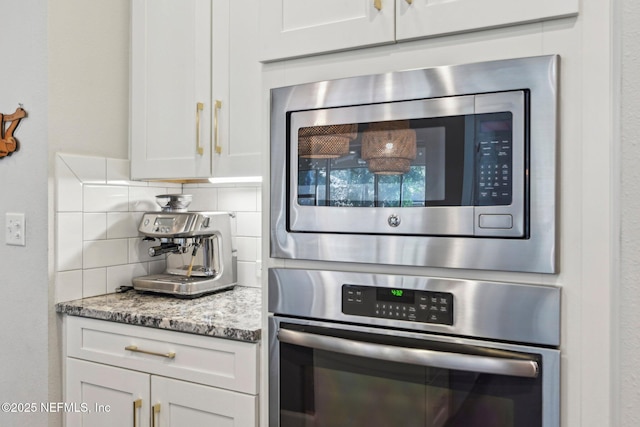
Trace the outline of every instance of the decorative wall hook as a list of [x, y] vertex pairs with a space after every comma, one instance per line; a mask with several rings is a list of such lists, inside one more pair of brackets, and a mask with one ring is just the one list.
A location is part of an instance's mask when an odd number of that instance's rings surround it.
[[[22, 119], [27, 116], [26, 111], [22, 108], [22, 104], [18, 104], [20, 105], [13, 114], [9, 115], [0, 114], [0, 158], [10, 155], [18, 149], [18, 141], [13, 136], [13, 134]], [[5, 129], [5, 123], [11, 123], [8, 128]]]

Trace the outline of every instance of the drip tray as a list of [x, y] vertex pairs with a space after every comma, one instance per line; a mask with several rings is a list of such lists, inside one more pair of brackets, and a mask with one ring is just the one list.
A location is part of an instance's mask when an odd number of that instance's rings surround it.
[[186, 298], [195, 298], [210, 293], [234, 287], [236, 282], [226, 283], [216, 278], [207, 277], [183, 276], [171, 274], [156, 274], [145, 276], [137, 277], [133, 279], [133, 288], [139, 291], [152, 292]]

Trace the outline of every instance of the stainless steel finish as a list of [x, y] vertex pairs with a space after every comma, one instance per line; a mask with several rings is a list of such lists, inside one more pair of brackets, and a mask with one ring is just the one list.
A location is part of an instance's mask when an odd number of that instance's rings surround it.
[[[329, 319], [336, 322], [353, 323], [399, 329], [421, 331], [541, 345], [558, 346], [560, 342], [560, 289], [555, 287], [471, 280], [329, 271], [292, 269], [269, 269], [268, 311], [273, 314], [316, 319]], [[342, 314], [341, 302], [342, 284], [363, 285], [450, 293], [454, 294], [454, 322], [453, 326], [388, 319], [357, 316]]]
[[159, 238], [185, 238], [207, 236], [214, 234], [217, 222], [218, 226], [222, 226], [221, 222], [228, 218], [229, 214], [225, 212], [221, 213], [207, 212], [148, 212], [143, 215], [139, 228], [139, 232], [148, 237]]
[[164, 273], [133, 278], [133, 287], [137, 290], [169, 294], [179, 296], [191, 297], [236, 286], [237, 280], [236, 258], [231, 243], [230, 214], [226, 212], [149, 212], [144, 214], [138, 230], [147, 238], [160, 239], [160, 245], [150, 248], [149, 256], [157, 256], [166, 254], [166, 269]]
[[[297, 142], [298, 128], [337, 124], [360, 123], [440, 117], [492, 112], [511, 112], [513, 117], [513, 160], [512, 169], [514, 190], [512, 204], [507, 206], [446, 207], [378, 208], [366, 210], [367, 221], [361, 221], [363, 208], [354, 209], [349, 207], [323, 206], [302, 206], [297, 204], [298, 196], [297, 174], [291, 173], [289, 179], [289, 229], [294, 232], [388, 234], [425, 236], [432, 235], [462, 236], [525, 237], [525, 202], [523, 193], [525, 172], [524, 141], [525, 126], [524, 107], [524, 93], [520, 91], [453, 97], [339, 108], [294, 112], [291, 116], [291, 134], [294, 141], [290, 145], [289, 158], [292, 172], [298, 170]], [[507, 229], [489, 229], [480, 227], [478, 218], [484, 214], [510, 214], [513, 220], [513, 226]]]
[[[475, 112], [480, 113], [500, 111], [508, 111], [512, 113], [513, 127], [512, 162], [512, 204], [507, 206], [474, 206], [474, 236], [505, 237], [526, 237], [526, 226], [525, 193], [520, 189], [526, 189], [525, 178], [528, 174], [525, 168], [525, 145], [524, 141], [525, 117], [524, 111], [520, 108], [525, 104], [524, 95], [522, 91], [480, 95], [475, 97]], [[485, 215], [499, 215], [510, 216], [512, 222], [511, 227], [482, 227], [479, 220]], [[537, 144], [535, 149], [530, 151], [537, 151]]]
[[341, 330], [360, 332], [364, 334], [374, 334], [439, 342], [482, 347], [488, 349], [502, 350], [541, 355], [543, 369], [541, 370], [542, 388], [542, 427], [560, 427], [560, 351], [554, 349], [524, 345], [483, 341], [474, 339], [436, 335], [399, 330], [305, 319], [272, 316], [268, 320], [268, 338], [270, 366], [269, 371], [269, 427], [279, 427], [280, 399], [280, 379], [279, 364], [272, 361], [280, 361], [278, 332], [283, 330], [285, 324], [306, 325]]
[[[556, 287], [471, 280], [296, 269], [269, 269], [268, 287], [269, 401], [270, 427], [278, 427], [280, 410], [280, 343], [322, 348], [329, 351], [368, 357], [456, 369], [512, 375], [502, 370], [503, 365], [516, 361], [517, 371], [525, 378], [539, 378], [542, 384], [542, 427], [560, 427], [560, 351], [556, 349], [560, 341], [560, 289]], [[342, 284], [372, 286], [452, 293], [454, 297], [454, 321], [452, 326], [342, 314]], [[530, 359], [522, 357], [504, 360], [468, 359], [468, 355], [455, 353], [444, 355], [425, 354], [410, 348], [388, 348], [397, 337], [425, 341], [477, 347], [489, 350], [498, 350], [538, 356], [541, 366], [534, 365]], [[340, 338], [330, 336], [333, 331], [347, 331], [351, 334], [377, 335], [378, 345], [356, 339], [345, 342]], [[293, 330], [290, 325], [307, 326], [326, 329], [327, 336]]]
[[443, 352], [423, 349], [409, 348], [355, 341], [334, 337], [312, 334], [284, 329], [280, 329], [277, 334], [279, 341], [305, 347], [374, 359], [398, 362], [436, 368], [521, 377], [530, 378], [536, 378], [539, 374], [538, 362], [531, 360], [516, 360], [503, 358], [480, 356], [448, 352]]
[[159, 256], [160, 255], [170, 253], [177, 253], [181, 250], [181, 246], [177, 244], [173, 243], [161, 243], [160, 245], [148, 248], [148, 255], [151, 257]]
[[[542, 56], [537, 57], [433, 68], [343, 79], [281, 88], [272, 90], [271, 109], [271, 256], [277, 258], [404, 265], [552, 273], [556, 271], [556, 253], [555, 246], [557, 102], [559, 56]], [[338, 211], [314, 207], [316, 217], [308, 221], [305, 209], [292, 211], [291, 222], [287, 225], [288, 197], [295, 199], [295, 189], [286, 170], [296, 170], [297, 155], [291, 156], [292, 165], [287, 164], [287, 144], [288, 126], [294, 129], [313, 119], [314, 109], [326, 109], [327, 114], [344, 115], [343, 123], [348, 123], [362, 111], [371, 116], [386, 114], [383, 103], [398, 102], [414, 108], [417, 99], [427, 99], [426, 108], [444, 109], [448, 105], [438, 106], [438, 101], [430, 98], [454, 97], [469, 98], [471, 111], [492, 108], [494, 92], [518, 91], [529, 90], [529, 133], [531, 146], [528, 171], [521, 176], [529, 181], [529, 200], [514, 200], [513, 205], [529, 206], [529, 220], [523, 223], [520, 213], [505, 212], [500, 209], [456, 208], [457, 214], [452, 216], [447, 208], [429, 208], [429, 222], [444, 235], [451, 230], [467, 236], [417, 236], [423, 223], [393, 210], [379, 209], [384, 226], [384, 234], [367, 234], [362, 217], [332, 234], [308, 229], [307, 223], [312, 222], [322, 229], [334, 227], [335, 219], [344, 216]], [[504, 229], [480, 227], [480, 215], [508, 214], [513, 216], [513, 227]], [[388, 227], [387, 218], [393, 214], [399, 215], [402, 221], [398, 227]], [[524, 234], [529, 238], [505, 238], [483, 237], [487, 235], [512, 237]], [[367, 105], [367, 109], [348, 107], [353, 105]], [[296, 228], [306, 232], [295, 232]]]
[[156, 203], [161, 207], [163, 212], [185, 212], [192, 200], [192, 196], [187, 194], [167, 194], [156, 196]]

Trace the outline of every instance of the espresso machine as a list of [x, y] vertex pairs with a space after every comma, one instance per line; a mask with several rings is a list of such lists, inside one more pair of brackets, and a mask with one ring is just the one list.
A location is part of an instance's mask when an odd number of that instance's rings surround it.
[[145, 212], [138, 227], [145, 240], [157, 241], [157, 245], [150, 247], [148, 251], [151, 257], [166, 255], [166, 269], [164, 273], [133, 278], [133, 288], [140, 291], [146, 291], [184, 297], [195, 297], [236, 286], [237, 280], [236, 256], [232, 249], [231, 241], [230, 212], [193, 212], [186, 210], [192, 199], [190, 195], [179, 194], [157, 195], [156, 200], [163, 209], [159, 212]]

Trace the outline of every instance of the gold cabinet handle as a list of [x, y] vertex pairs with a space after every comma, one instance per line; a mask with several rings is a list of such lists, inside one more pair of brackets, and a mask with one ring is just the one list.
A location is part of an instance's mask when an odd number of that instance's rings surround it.
[[161, 353], [144, 350], [140, 349], [136, 346], [135, 345], [125, 346], [125, 350], [140, 353], [152, 355], [173, 359], [175, 358], [176, 354], [175, 352]]
[[214, 147], [215, 151], [218, 155], [222, 153], [222, 148], [219, 144], [219, 140], [218, 131], [219, 127], [218, 120], [218, 113], [219, 111], [222, 107], [222, 101], [218, 100], [216, 100], [214, 106]]
[[198, 102], [196, 106], [196, 150], [197, 154], [202, 156], [204, 153], [204, 148], [201, 146], [200, 141], [200, 113], [204, 108], [204, 104], [200, 102]]
[[152, 410], [152, 427], [156, 427], [156, 415], [160, 413], [161, 406], [158, 402], [158, 404], [153, 405]]
[[133, 402], [133, 427], [138, 427], [138, 425], [137, 410], [141, 408], [142, 404], [142, 399], [138, 399]]
[[382, 8], [382, 0], [374, 0], [374, 6], [379, 12]]
[[406, 0], [406, 1], [410, 6], [413, 2], [413, 0]]

